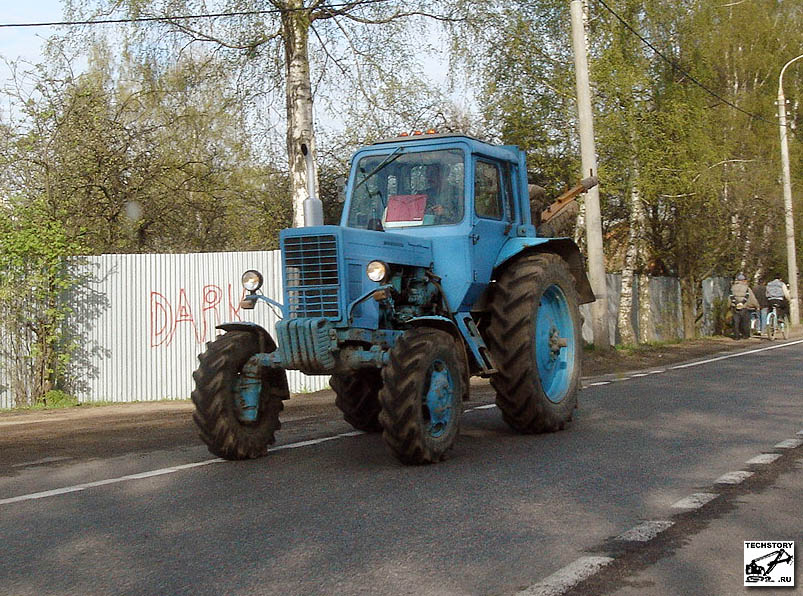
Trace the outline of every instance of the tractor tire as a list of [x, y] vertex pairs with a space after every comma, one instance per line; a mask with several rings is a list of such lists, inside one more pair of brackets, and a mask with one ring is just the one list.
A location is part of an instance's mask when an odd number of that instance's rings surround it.
[[499, 371], [489, 379], [496, 392], [496, 402], [507, 424], [520, 433], [558, 432], [570, 422], [576, 405], [581, 373], [581, 320], [574, 280], [564, 260], [552, 253], [526, 254], [512, 262], [499, 274], [489, 305], [491, 314], [486, 341]]
[[242, 368], [251, 356], [259, 352], [259, 342], [257, 336], [247, 331], [229, 331], [207, 345], [207, 350], [199, 356], [200, 366], [193, 374], [196, 386], [191, 396], [196, 408], [193, 418], [199, 429], [200, 438], [207, 444], [210, 452], [225, 459], [240, 460], [260, 457], [267, 454], [268, 446], [275, 442], [275, 431], [280, 428], [279, 413], [283, 408], [282, 400], [290, 397], [285, 372], [281, 370], [263, 370], [257, 420], [250, 423], [242, 422], [238, 417], [234, 389]]
[[463, 398], [467, 390], [464, 386], [467, 370], [464, 352], [447, 331], [422, 327], [406, 330], [390, 351], [390, 360], [382, 369], [383, 386], [379, 392], [381, 408], [379, 419], [384, 430], [383, 437], [390, 450], [402, 463], [416, 465], [440, 462], [458, 437]]
[[356, 429], [369, 433], [379, 432], [383, 429], [379, 421], [379, 415], [381, 408], [378, 398], [378, 392], [382, 385], [381, 371], [377, 370], [367, 369], [348, 375], [333, 375], [330, 380], [330, 385], [336, 394], [336, 404], [343, 414], [344, 420], [350, 424]]

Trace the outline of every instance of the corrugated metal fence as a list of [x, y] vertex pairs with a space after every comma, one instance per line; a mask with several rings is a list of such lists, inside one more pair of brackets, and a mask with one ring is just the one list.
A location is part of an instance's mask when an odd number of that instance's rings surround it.
[[[105, 401], [120, 402], [188, 398], [193, 388], [192, 372], [197, 366], [197, 355], [218, 332], [215, 327], [218, 323], [235, 320], [253, 321], [266, 327], [273, 336], [277, 315], [262, 303], [252, 311], [238, 309], [244, 292], [239, 281], [242, 271], [257, 268], [265, 277], [265, 295], [282, 302], [281, 261], [279, 250], [229, 253], [124, 255], [106, 255], [88, 258], [86, 266], [93, 280], [76, 301], [76, 339], [81, 348], [71, 363], [73, 376], [81, 382], [71, 390], [83, 401]], [[651, 278], [649, 282], [650, 316], [648, 335], [652, 340], [665, 340], [683, 337], [679, 282], [674, 278]], [[728, 280], [714, 278], [703, 283], [703, 333], [712, 333], [710, 312], [713, 299], [727, 291]], [[328, 387], [328, 377], [304, 375], [291, 370], [287, 377], [293, 393], [322, 390]], [[612, 339], [617, 337], [616, 318], [622, 277], [611, 273], [607, 277]], [[9, 383], [0, 382], [0, 409], [14, 406]], [[591, 342], [590, 308], [584, 304], [583, 338]], [[638, 324], [638, 292], [635, 287], [633, 321]], [[0, 381], [8, 377], [7, 368], [0, 363]]]
[[[636, 337], [645, 337], [650, 341], [671, 341], [684, 338], [683, 316], [681, 300], [681, 287], [678, 279], [673, 277], [659, 277], [633, 276], [633, 305], [631, 315], [631, 321]], [[704, 279], [701, 287], [702, 317], [700, 328], [700, 335], [713, 335], [715, 328], [714, 319], [715, 301], [727, 299], [731, 280], [720, 276]], [[620, 343], [621, 339], [618, 326], [618, 312], [621, 295], [621, 274], [606, 274], [609, 326], [609, 335], [612, 343]], [[649, 298], [647, 328], [642, 336], [639, 328], [641, 320], [640, 313], [642, 307], [640, 303], [641, 293], [638, 286], [644, 283], [648, 284], [646, 294]], [[582, 333], [585, 341], [593, 344], [593, 336], [590, 305], [581, 305], [581, 312], [584, 318]]]
[[[74, 376], [84, 379], [75, 391], [81, 401], [108, 401], [117, 402], [188, 398], [193, 388], [192, 373], [197, 366], [197, 356], [219, 331], [214, 328], [216, 324], [226, 321], [253, 321], [264, 326], [272, 333], [277, 317], [270, 308], [261, 303], [252, 311], [238, 309], [243, 293], [240, 276], [247, 269], [258, 269], [265, 277], [265, 295], [282, 302], [281, 261], [279, 250], [253, 252], [188, 254], [108, 255], [87, 258], [93, 280], [86, 294], [96, 298], [79, 309], [78, 336], [82, 347], [73, 364], [77, 369]], [[306, 376], [297, 371], [290, 371], [287, 378], [293, 393], [321, 390], [328, 387], [328, 376]], [[5, 383], [0, 383], [0, 408], [12, 407], [12, 397]]]

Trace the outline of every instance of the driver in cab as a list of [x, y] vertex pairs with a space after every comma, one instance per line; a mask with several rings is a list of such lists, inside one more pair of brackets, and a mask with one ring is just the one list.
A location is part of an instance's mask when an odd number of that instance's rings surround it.
[[434, 216], [432, 224], [456, 223], [457, 215], [457, 202], [455, 190], [450, 182], [443, 174], [443, 167], [440, 163], [427, 166], [425, 185], [419, 192], [427, 196], [426, 214]]

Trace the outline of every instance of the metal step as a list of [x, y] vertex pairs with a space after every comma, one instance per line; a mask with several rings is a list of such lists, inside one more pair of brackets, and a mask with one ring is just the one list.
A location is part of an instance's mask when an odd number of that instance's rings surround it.
[[488, 348], [480, 334], [476, 324], [470, 312], [460, 312], [455, 315], [457, 324], [464, 338], [480, 369], [480, 376], [485, 377], [490, 376], [498, 371]]

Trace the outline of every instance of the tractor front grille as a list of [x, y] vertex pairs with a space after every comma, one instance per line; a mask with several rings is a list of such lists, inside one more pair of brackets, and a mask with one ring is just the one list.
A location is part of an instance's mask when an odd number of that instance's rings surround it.
[[340, 318], [339, 305], [339, 279], [337, 238], [333, 235], [306, 236], [288, 237], [284, 239], [283, 255], [285, 275], [286, 300], [290, 318], [321, 317], [336, 319]]

